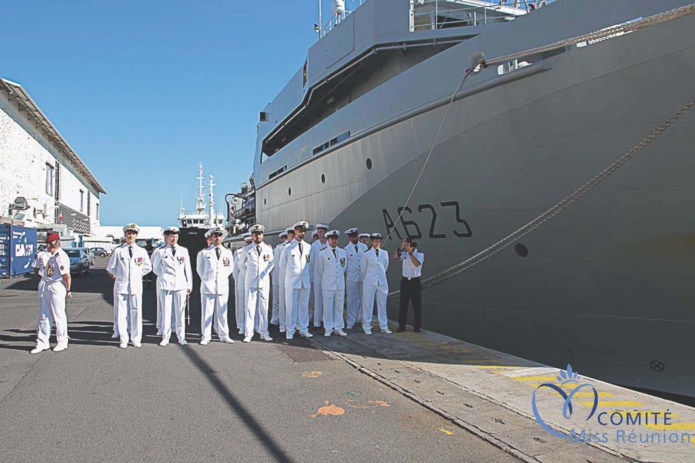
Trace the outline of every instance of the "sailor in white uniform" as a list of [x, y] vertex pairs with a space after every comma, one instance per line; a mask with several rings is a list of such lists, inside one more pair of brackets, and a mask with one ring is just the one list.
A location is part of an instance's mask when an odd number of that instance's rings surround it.
[[358, 236], [359, 242], [363, 243], [369, 250], [370, 244], [370, 234], [368, 233], [360, 233]]
[[243, 252], [244, 248], [250, 244], [252, 240], [251, 234], [249, 233], [242, 234], [244, 243], [242, 247], [236, 250], [234, 254], [234, 269], [235, 291], [235, 316], [238, 333], [244, 336], [245, 330], [246, 309], [245, 298], [245, 255]]
[[140, 230], [136, 224], [132, 223], [123, 227], [126, 242], [113, 251], [106, 269], [109, 275], [114, 281], [114, 307], [117, 314], [117, 323], [120, 340], [120, 348], [126, 349], [130, 340], [136, 348], [141, 347], [142, 335], [142, 303], [143, 277], [153, 269], [146, 250], [136, 244], [135, 240]]
[[[204, 235], [206, 242], [206, 246], [203, 250], [199, 251], [196, 259], [196, 263], [198, 260], [201, 252], [213, 245], [212, 244], [213, 240], [211, 235], [212, 231], [214, 231], [216, 227], [211, 227], [213, 228], [208, 229]], [[219, 334], [218, 327], [218, 321], [217, 316], [215, 311], [212, 316], [212, 332], [215, 334]], [[203, 297], [204, 291], [201, 286], [201, 311], [204, 304]]]
[[287, 238], [283, 244], [279, 246], [279, 255], [275, 267], [278, 273], [279, 316], [280, 333], [286, 333], [286, 286], [285, 279], [286, 255], [285, 251], [289, 245], [291, 245], [295, 237], [295, 233], [294, 228], [290, 227], [285, 230]]
[[362, 254], [368, 250], [367, 246], [358, 240], [359, 228], [351, 228], [345, 232], [350, 241], [344, 248], [347, 255], [346, 285], [347, 301], [347, 328], [352, 329], [356, 323], [360, 323], [362, 319], [361, 309], [362, 291], [362, 279], [360, 271], [360, 259]]
[[328, 337], [333, 333], [343, 336], [348, 335], [343, 331], [344, 325], [343, 313], [345, 289], [345, 274], [347, 267], [347, 256], [346, 251], [338, 246], [339, 231], [333, 230], [325, 235], [328, 241], [328, 246], [318, 254], [315, 264], [316, 271], [315, 282], [321, 284], [323, 300], [323, 321], [325, 329], [325, 336]]
[[48, 256], [43, 268], [38, 270], [42, 277], [43, 285], [41, 307], [37, 331], [37, 340], [36, 347], [30, 352], [34, 355], [50, 348], [50, 339], [52, 324], [55, 322], [57, 343], [52, 351], [57, 352], [67, 349], [68, 345], [67, 317], [65, 310], [66, 298], [72, 298], [70, 290], [71, 286], [70, 265], [69, 257], [61, 248], [59, 233], [49, 233], [46, 240]]
[[48, 308], [43, 305], [48, 303], [44, 298], [45, 282], [44, 278], [48, 261], [52, 255], [45, 249], [37, 251], [35, 255], [32, 264], [35, 276], [39, 279], [38, 287], [39, 313], [45, 312], [48, 313]]
[[315, 266], [320, 252], [328, 246], [326, 236], [329, 226], [321, 223], [318, 223], [315, 231], [317, 238], [311, 245], [310, 260], [311, 294], [310, 303], [310, 307], [313, 307], [313, 312], [310, 310], [310, 318], [313, 318], [313, 326], [319, 329], [323, 320], [323, 300], [321, 284], [320, 280], [315, 280]]
[[184, 315], [186, 299], [192, 290], [192, 272], [189, 254], [187, 249], [177, 244], [179, 231], [178, 227], [168, 227], [164, 232], [167, 245], [163, 247], [161, 252], [153, 254], [153, 270], [159, 281], [159, 288], [158, 295], [162, 313], [161, 321], [162, 325], [162, 340], [159, 346], [168, 346], [172, 330], [172, 313], [174, 314], [176, 334], [180, 345], [188, 345], [185, 336], [185, 324]]
[[280, 242], [273, 249], [273, 256], [275, 264], [271, 272], [272, 298], [272, 312], [270, 320], [270, 324], [279, 325], [279, 308], [280, 304], [279, 295], [279, 278], [278, 274], [279, 270], [279, 260], [281, 249], [287, 238], [287, 232], [283, 231], [279, 235]]
[[229, 291], [229, 277], [233, 274], [234, 266], [232, 251], [222, 246], [222, 241], [226, 233], [224, 229], [218, 227], [209, 230], [209, 235], [213, 244], [197, 254], [196, 270], [201, 280], [201, 345], [207, 345], [212, 337], [213, 316], [217, 321], [217, 332], [221, 342], [228, 343], [235, 342], [230, 338], [227, 318]]
[[268, 332], [268, 300], [270, 289], [270, 276], [275, 263], [272, 247], [263, 242], [265, 227], [259, 224], [255, 224], [249, 229], [252, 235], [253, 242], [248, 246], [244, 248], [246, 267], [245, 279], [246, 317], [244, 342], [249, 343], [253, 336], [255, 326], [263, 341], [273, 341]]
[[372, 248], [366, 252], [362, 254], [360, 262], [360, 269], [363, 280], [363, 306], [362, 323], [365, 334], [371, 335], [371, 323], [375, 298], [376, 298], [377, 312], [380, 328], [383, 333], [389, 334], [392, 332], [388, 328], [388, 322], [386, 310], [386, 305], [388, 293], [388, 284], [386, 276], [386, 272], [389, 264], [389, 256], [387, 251], [381, 248], [382, 235], [379, 233], [372, 233], [370, 237], [372, 241]]
[[308, 309], [310, 286], [309, 264], [310, 260], [310, 245], [303, 238], [308, 226], [307, 221], [301, 221], [294, 224], [295, 238], [286, 248], [284, 258], [286, 263], [285, 268], [286, 332], [286, 339], [292, 339], [296, 328], [298, 327], [301, 335], [305, 337], [313, 337], [308, 330], [309, 316]]

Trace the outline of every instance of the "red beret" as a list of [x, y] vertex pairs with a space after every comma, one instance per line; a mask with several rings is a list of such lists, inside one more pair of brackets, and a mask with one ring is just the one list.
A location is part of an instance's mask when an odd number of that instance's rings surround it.
[[60, 239], [60, 237], [58, 233], [49, 233], [46, 239], [46, 243], [50, 243], [54, 241], [56, 241]]

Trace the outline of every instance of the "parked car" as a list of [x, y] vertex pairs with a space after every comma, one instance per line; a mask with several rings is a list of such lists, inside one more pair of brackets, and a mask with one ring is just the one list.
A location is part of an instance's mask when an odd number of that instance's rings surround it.
[[89, 259], [90, 263], [90, 267], [94, 265], [95, 261], [95, 255], [93, 251], [91, 249], [87, 248], [78, 248], [76, 249], [80, 249], [85, 252], [85, 253]]
[[90, 248], [94, 255], [101, 257], [106, 257], [111, 254], [110, 253], [109, 251], [102, 247], [93, 247], [95, 248]]
[[89, 272], [91, 267], [89, 257], [85, 251], [80, 248], [68, 248], [64, 249], [70, 260], [70, 273], [79, 275], [77, 276], [82, 276]]

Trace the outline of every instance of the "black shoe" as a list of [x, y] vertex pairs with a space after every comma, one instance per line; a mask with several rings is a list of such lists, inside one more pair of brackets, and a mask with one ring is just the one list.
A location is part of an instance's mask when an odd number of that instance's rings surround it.
[[407, 330], [404, 328], [399, 327], [396, 331], [397, 333], [404, 332]]
[[414, 331], [415, 333], [419, 333], [421, 332], [420, 328], [415, 328]]

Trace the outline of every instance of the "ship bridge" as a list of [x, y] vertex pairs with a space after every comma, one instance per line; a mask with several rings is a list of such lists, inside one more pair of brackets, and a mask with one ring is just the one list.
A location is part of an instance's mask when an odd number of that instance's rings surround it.
[[[381, 0], [364, 2], [353, 12], [348, 12], [344, 15], [335, 14], [320, 31], [320, 40], [311, 48], [303, 65], [276, 98], [260, 115], [259, 136], [262, 140], [257, 165], [274, 155], [298, 137], [342, 108], [401, 73], [456, 44], [476, 36], [483, 30], [500, 25], [528, 12], [526, 7], [521, 7], [518, 1], [509, 5], [477, 0], [442, 1], [438, 0]], [[350, 137], [349, 133], [343, 133], [310, 147], [313, 155]], [[263, 169], [263, 174], [258, 176], [259, 180], [271, 179], [287, 169], [283, 163], [275, 169]]]

